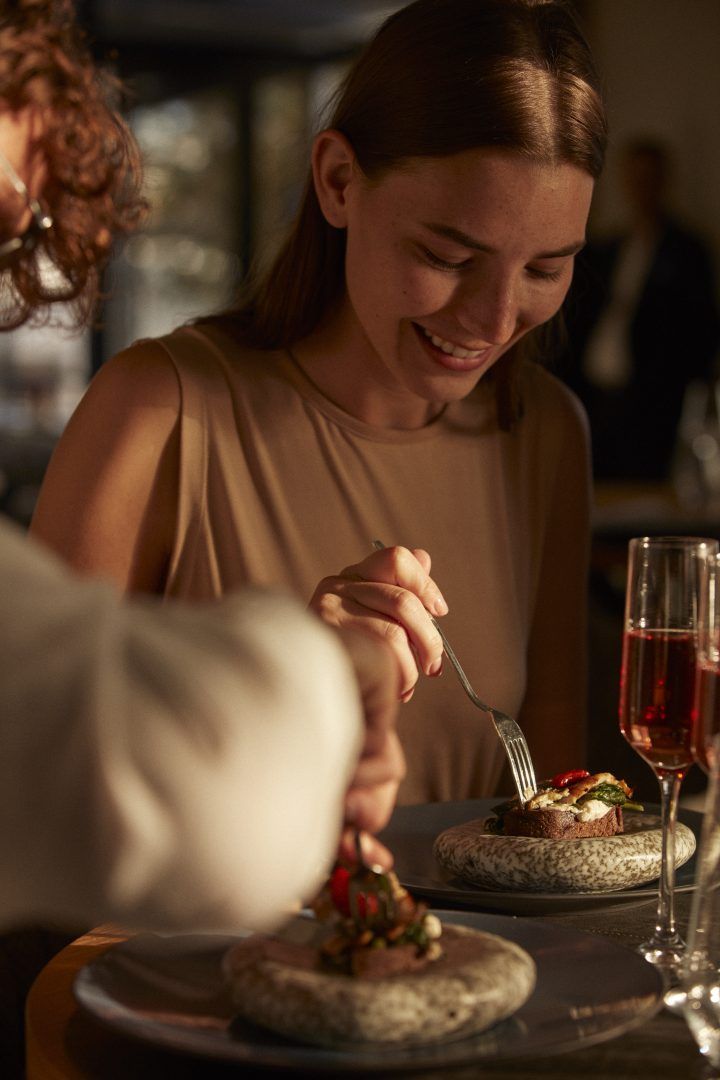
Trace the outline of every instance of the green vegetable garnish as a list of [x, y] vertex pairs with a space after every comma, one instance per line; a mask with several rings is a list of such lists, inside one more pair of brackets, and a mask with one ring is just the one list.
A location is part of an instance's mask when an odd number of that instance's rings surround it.
[[591, 800], [597, 800], [602, 802], [609, 806], [619, 806], [623, 809], [629, 809], [642, 810], [643, 808], [640, 804], [629, 801], [623, 789], [617, 785], [605, 782], [600, 784], [580, 797], [577, 801], [576, 805], [581, 806], [585, 803]]

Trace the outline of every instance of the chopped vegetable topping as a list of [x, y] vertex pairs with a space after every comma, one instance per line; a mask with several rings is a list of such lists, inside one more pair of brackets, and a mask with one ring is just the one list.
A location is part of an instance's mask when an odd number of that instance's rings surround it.
[[328, 924], [332, 931], [321, 947], [321, 956], [324, 963], [336, 970], [349, 974], [372, 975], [373, 962], [369, 954], [377, 955], [377, 950], [396, 949], [400, 946], [407, 946], [411, 954], [406, 965], [416, 967], [421, 963], [436, 959], [442, 954], [439, 942], [441, 927], [438, 919], [427, 912], [427, 905], [415, 900], [400, 884], [395, 874], [390, 872], [382, 876], [381, 886], [389, 890], [393, 902], [391, 908], [381, 904], [382, 897], [372, 892], [359, 893], [353, 880], [354, 870], [338, 864], [312, 906], [318, 918]]
[[[578, 813], [578, 809], [594, 799], [610, 807], [617, 806], [625, 810], [643, 811], [643, 806], [632, 800], [632, 790], [624, 780], [617, 780], [612, 774], [605, 772], [592, 775], [585, 770], [574, 770], [556, 774], [551, 780], [539, 782], [537, 793], [524, 808], [530, 811], [535, 810], [555, 809]], [[502, 834], [504, 830], [504, 817], [509, 811], [523, 809], [517, 796], [493, 808], [494, 818], [486, 822], [486, 831]]]
[[628, 798], [624, 790], [617, 784], [605, 782], [598, 785], [579, 797], [576, 804], [580, 806], [591, 800], [597, 800], [606, 804], [609, 806], [618, 805], [623, 808], [628, 802]]
[[577, 769], [556, 774], [550, 781], [550, 785], [554, 788], [561, 789], [580, 780], [584, 779], [590, 776], [589, 771], [582, 769]]

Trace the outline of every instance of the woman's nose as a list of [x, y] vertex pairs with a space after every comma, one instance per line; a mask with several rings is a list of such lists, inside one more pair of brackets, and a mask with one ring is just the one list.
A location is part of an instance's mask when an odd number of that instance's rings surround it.
[[475, 341], [493, 345], [505, 345], [515, 333], [518, 323], [518, 305], [515, 294], [515, 290], [511, 282], [493, 283], [486, 282], [469, 288], [459, 300], [457, 318], [463, 326], [472, 336]]

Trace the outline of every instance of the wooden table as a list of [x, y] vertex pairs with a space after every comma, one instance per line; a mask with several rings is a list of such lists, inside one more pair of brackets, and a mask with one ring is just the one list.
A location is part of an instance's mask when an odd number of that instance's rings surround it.
[[[111, 928], [101, 928], [78, 939], [52, 960], [35, 982], [27, 1002], [27, 1080], [90, 1080], [96, 1078], [145, 1080], [152, 1076], [180, 1080], [191, 1077], [214, 1078], [256, 1074], [258, 1070], [186, 1057], [145, 1046], [107, 1030], [80, 1012], [72, 996], [72, 982], [80, 967], [126, 936]], [[419, 1080], [439, 1080], [449, 1075], [455, 1080], [502, 1080], [506, 1078], [565, 1080], [587, 1077], [596, 1080], [679, 1080], [707, 1080], [709, 1073], [683, 1020], [663, 1010], [640, 1028], [594, 1047], [532, 1061], [464, 1067], [451, 1071], [396, 1074], [404, 1080], [415, 1074]], [[651, 903], [552, 916], [551, 922], [600, 935], [632, 947], [650, 934], [656, 907]], [[676, 897], [681, 930], [687, 921], [690, 899], [687, 893]], [[273, 1071], [272, 1076], [300, 1076]]]

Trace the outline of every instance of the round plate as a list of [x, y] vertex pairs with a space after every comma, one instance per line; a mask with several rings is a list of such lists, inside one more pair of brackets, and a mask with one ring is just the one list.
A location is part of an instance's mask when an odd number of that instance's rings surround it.
[[[433, 853], [433, 844], [438, 834], [451, 827], [479, 818], [488, 817], [500, 800], [496, 798], [404, 806], [396, 808], [389, 825], [379, 836], [394, 854], [396, 871], [402, 884], [416, 895], [442, 907], [454, 907], [519, 914], [545, 914], [603, 906], [644, 902], [655, 897], [658, 889], [657, 881], [635, 887], [613, 891], [559, 892], [529, 892], [521, 889], [491, 890], [470, 884], [441, 867]], [[682, 892], [694, 889], [695, 855], [676, 872], [676, 890]], [[702, 813], [680, 809], [679, 819], [693, 831], [698, 842], [702, 824]], [[659, 814], [659, 808], [655, 805], [646, 805], [648, 814]]]
[[163, 937], [146, 934], [117, 945], [78, 972], [74, 991], [82, 1008], [115, 1031], [173, 1051], [249, 1065], [305, 1071], [310, 1075], [331, 1071], [362, 1072], [435, 1068], [529, 1056], [548, 1056], [610, 1039], [646, 1022], [662, 1005], [662, 983], [657, 971], [638, 954], [605, 938], [548, 923], [483, 914], [442, 912], [442, 920], [466, 925], [514, 941], [532, 955], [537, 967], [536, 991], [512, 1017], [475, 1037], [410, 1048], [329, 1049], [296, 1043], [233, 1019], [233, 1008], [221, 985], [221, 958], [236, 938], [212, 936]]
[[[351, 978], [314, 967], [314, 952], [327, 937], [327, 928], [317, 920], [299, 916], [275, 935], [255, 934], [244, 939], [226, 953], [222, 966], [230, 980], [230, 994], [242, 1019], [299, 1042], [328, 1047], [357, 1048], [364, 1054], [372, 1042], [377, 1047], [395, 1049], [471, 1037], [514, 1014], [531, 995], [536, 981], [535, 963], [526, 951], [505, 938], [462, 926], [443, 925], [442, 957], [420, 969], [402, 971], [385, 978]], [[297, 939], [309, 926], [315, 932], [310, 940]], [[388, 961], [396, 950], [385, 950]]]
[[[566, 893], [571, 892], [612, 892], [657, 880], [661, 869], [662, 839], [661, 818], [645, 813], [625, 813], [623, 834], [565, 840], [489, 833], [485, 829], [485, 817], [455, 826], [439, 834], [434, 843], [435, 857], [444, 868], [470, 884], [488, 889], [514, 889], [532, 892]], [[695, 834], [681, 822], [677, 822], [675, 839], [675, 864], [678, 868], [691, 858], [696, 848]]]

